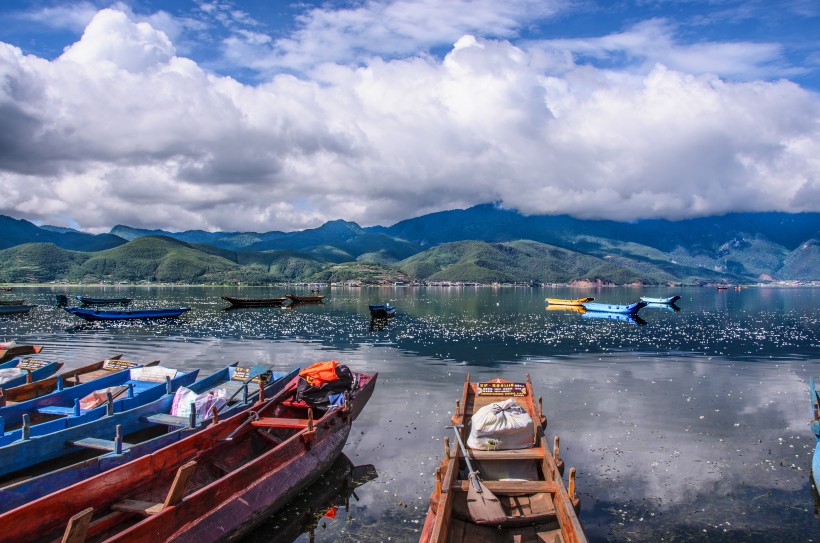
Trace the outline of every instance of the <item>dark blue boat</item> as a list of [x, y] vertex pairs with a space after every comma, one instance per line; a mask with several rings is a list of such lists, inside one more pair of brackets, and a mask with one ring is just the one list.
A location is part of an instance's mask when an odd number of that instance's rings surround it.
[[[7, 389], [43, 379], [57, 372], [64, 365], [61, 363], [29, 358], [22, 359], [18, 358], [14, 358], [0, 364], [0, 389]], [[2, 419], [0, 419], [0, 428], [2, 425]], [[30, 372], [32, 377], [27, 376]]]
[[176, 318], [191, 309], [186, 307], [177, 308], [155, 309], [121, 310], [97, 310], [78, 307], [63, 307], [66, 311], [78, 317], [91, 321], [125, 320], [146, 319]]
[[387, 304], [370, 304], [369, 308], [372, 318], [387, 318], [394, 317], [396, 313], [396, 310], [394, 306]]
[[131, 302], [133, 298], [95, 298], [79, 295], [74, 297], [84, 305], [125, 305]]
[[[120, 414], [115, 420], [106, 420], [86, 424], [58, 432], [46, 438], [56, 447], [62, 450], [61, 456], [79, 450], [98, 450], [98, 456], [53, 470], [47, 462], [40, 473], [31, 474], [24, 480], [0, 486], [0, 513], [4, 512], [161, 449], [209, 426], [213, 420], [207, 416], [202, 422], [192, 421], [192, 417], [176, 417], [171, 414], [175, 395], [166, 395], [155, 401]], [[231, 400], [218, 411], [219, 420], [227, 418], [247, 409], [259, 399], [259, 378], [271, 370], [270, 365], [261, 365], [250, 368], [238, 368], [233, 364], [188, 386], [194, 393], [203, 394], [216, 389], [226, 389]], [[289, 373], [271, 372], [264, 388], [265, 399], [272, 397], [298, 376], [299, 367]], [[147, 434], [148, 438], [135, 443], [128, 442], [133, 436]]]
[[586, 302], [582, 303], [583, 307], [588, 311], [596, 312], [615, 313], [632, 314], [637, 313], [638, 310], [646, 306], [648, 302], [641, 301], [625, 305], [590, 302]]

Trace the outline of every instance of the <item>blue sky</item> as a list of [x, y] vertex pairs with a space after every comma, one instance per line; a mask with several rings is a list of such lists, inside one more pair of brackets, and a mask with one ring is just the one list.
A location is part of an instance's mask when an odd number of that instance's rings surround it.
[[242, 230], [302, 229], [340, 218], [366, 225], [387, 224], [425, 213], [494, 201], [526, 213], [567, 213], [581, 217], [626, 220], [651, 216], [675, 219], [740, 211], [820, 211], [820, 3], [815, 0], [756, 1], [714, 0], [644, 0], [604, 2], [561, 0], [379, 0], [350, 2], [100, 1], [5, 1], [0, 6], [0, 139], [0, 214], [99, 231], [119, 223], [152, 228]]

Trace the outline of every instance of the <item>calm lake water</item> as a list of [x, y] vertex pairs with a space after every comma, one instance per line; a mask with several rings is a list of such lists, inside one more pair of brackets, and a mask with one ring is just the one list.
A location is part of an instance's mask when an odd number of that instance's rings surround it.
[[[593, 542], [773, 542], [820, 541], [818, 502], [809, 481], [814, 440], [808, 424], [811, 414], [807, 385], [809, 377], [820, 375], [820, 288], [756, 288], [720, 291], [711, 288], [657, 289], [616, 288], [579, 290], [555, 288], [326, 288], [327, 304], [284, 310], [269, 308], [225, 311], [220, 295], [268, 297], [285, 295], [288, 290], [255, 288], [15, 288], [9, 296], [40, 305], [27, 317], [0, 317], [0, 339], [44, 344], [43, 357], [61, 360], [70, 368], [119, 353], [132, 360], [161, 360], [166, 365], [212, 372], [231, 362], [272, 362], [280, 370], [334, 358], [361, 372], [380, 372], [376, 392], [353, 428], [344, 456], [321, 482], [290, 508], [261, 526], [247, 541], [308, 541], [327, 542], [417, 542], [451, 414], [467, 373], [476, 381], [499, 377], [519, 382], [529, 373], [549, 419], [548, 438], [559, 435], [566, 464], [577, 468], [577, 487], [582, 501], [581, 522]], [[192, 310], [179, 320], [153, 323], [89, 324], [62, 311], [54, 302], [56, 293], [135, 297], [136, 307], [190, 306]], [[627, 303], [644, 296], [667, 296], [680, 293], [679, 312], [650, 308], [641, 309], [642, 324], [588, 319], [575, 312], [546, 310], [544, 298], [594, 296], [598, 302]], [[367, 304], [389, 302], [398, 308], [398, 316], [383, 327], [371, 326]]]

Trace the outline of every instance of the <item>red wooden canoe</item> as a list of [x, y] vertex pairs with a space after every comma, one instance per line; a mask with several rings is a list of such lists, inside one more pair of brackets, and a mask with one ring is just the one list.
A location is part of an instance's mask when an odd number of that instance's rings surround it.
[[6, 361], [18, 356], [22, 356], [32, 354], [39, 354], [43, 347], [34, 345], [22, 345], [12, 342], [10, 343], [0, 343], [0, 362]]
[[50, 541], [65, 536], [64, 542], [180, 542], [203, 543], [237, 538], [283, 506], [330, 467], [342, 451], [353, 422], [372, 394], [378, 374], [355, 374], [357, 380], [346, 404], [324, 412], [311, 410], [305, 403], [294, 401], [298, 377], [273, 398], [160, 450], [0, 515], [0, 532], [4, 541], [27, 542]]

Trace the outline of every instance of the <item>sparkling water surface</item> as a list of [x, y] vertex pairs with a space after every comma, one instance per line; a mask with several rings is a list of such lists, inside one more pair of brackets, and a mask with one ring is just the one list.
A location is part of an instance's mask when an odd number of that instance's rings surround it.
[[[645, 541], [786, 542], [820, 540], [817, 497], [810, 485], [810, 464], [815, 441], [808, 424], [812, 415], [807, 386], [809, 376], [820, 376], [820, 288], [756, 288], [722, 291], [710, 288], [472, 288], [440, 287], [325, 288], [326, 304], [226, 311], [221, 295], [267, 297], [309, 293], [290, 288], [123, 287], [18, 287], [4, 295], [39, 305], [27, 316], [0, 316], [0, 339], [46, 345], [41, 357], [63, 361], [68, 369], [121, 352], [130, 360], [161, 360], [163, 364], [210, 373], [232, 362], [272, 362], [279, 371], [333, 358], [359, 371], [380, 373], [375, 393], [354, 427], [341, 459], [316, 486], [248, 536], [245, 541], [407, 542], [418, 541], [450, 417], [467, 373], [475, 381], [498, 377], [521, 382], [528, 373], [549, 417], [548, 438], [560, 435], [562, 458], [577, 469], [577, 487], [582, 503], [580, 519], [591, 542]], [[103, 297], [134, 297], [133, 307], [192, 307], [182, 318], [168, 321], [87, 324], [56, 306], [55, 294]], [[680, 293], [679, 311], [650, 307], [640, 309], [638, 322], [592, 319], [572, 311], [550, 310], [543, 299], [594, 296], [597, 301], [625, 304], [644, 296], [662, 297]], [[395, 305], [399, 314], [385, 324], [371, 322], [367, 304], [385, 302]]]

